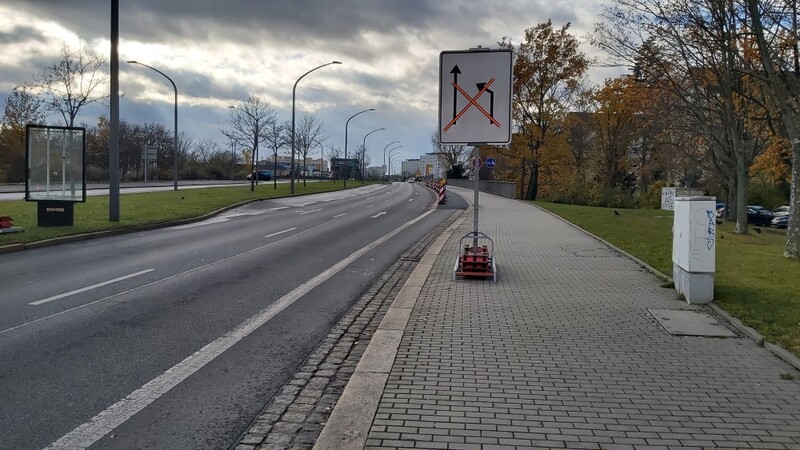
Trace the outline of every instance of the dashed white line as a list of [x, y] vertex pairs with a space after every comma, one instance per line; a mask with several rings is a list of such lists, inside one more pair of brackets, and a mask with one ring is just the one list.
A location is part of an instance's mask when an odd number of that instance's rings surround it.
[[347, 215], [347, 213], [343, 213], [341, 214], [340, 214], [333, 216], [333, 218], [337, 218]]
[[422, 220], [434, 211], [431, 210], [404, 224], [382, 237], [362, 248], [293, 290], [245, 321], [237, 327], [203, 347], [146, 384], [49, 445], [46, 449], [84, 449], [89, 447], [202, 368], [240, 341], [248, 336], [310, 291], [335, 275], [367, 253], [414, 224]]
[[315, 210], [301, 211], [295, 211], [299, 214], [302, 215], [306, 215], [311, 213], [318, 212], [322, 211], [322, 209], [313, 209]]
[[290, 208], [290, 206], [283, 206], [281, 207], [277, 207], [271, 208], [268, 210], [272, 211], [281, 210]]
[[293, 231], [297, 229], [298, 228], [294, 227], [293, 228], [270, 234], [266, 236], [265, 237], [265, 238], [269, 238], [286, 233]]
[[376, 205], [369, 205], [365, 207], [368, 209], [373, 207]]
[[141, 271], [96, 284], [79, 289], [53, 296], [40, 300], [29, 303], [29, 305], [33, 305], [36, 306], [84, 292], [95, 289], [128, 279], [148, 273], [152, 272], [156, 269], [147, 269]]
[[370, 200], [376, 198], [374, 196], [373, 197], [369, 197], [365, 200]]
[[408, 202], [410, 202], [414, 201], [413, 197], [412, 199], [409, 199]]
[[381, 212], [373, 216], [370, 217], [372, 218], [374, 218], [372, 219], [388, 214], [384, 211], [382, 212]]

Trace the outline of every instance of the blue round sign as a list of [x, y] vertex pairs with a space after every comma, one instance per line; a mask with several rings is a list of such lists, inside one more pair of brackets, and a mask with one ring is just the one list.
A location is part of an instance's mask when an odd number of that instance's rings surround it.
[[485, 162], [486, 167], [492, 169], [490, 168], [494, 168], [496, 165], [496, 161], [494, 157], [488, 157]]

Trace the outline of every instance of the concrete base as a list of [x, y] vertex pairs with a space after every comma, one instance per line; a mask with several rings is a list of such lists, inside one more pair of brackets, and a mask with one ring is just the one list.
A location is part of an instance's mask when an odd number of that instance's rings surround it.
[[675, 288], [679, 294], [683, 294], [689, 304], [704, 304], [713, 301], [714, 297], [714, 273], [692, 273], [687, 271], [673, 263], [673, 277]]

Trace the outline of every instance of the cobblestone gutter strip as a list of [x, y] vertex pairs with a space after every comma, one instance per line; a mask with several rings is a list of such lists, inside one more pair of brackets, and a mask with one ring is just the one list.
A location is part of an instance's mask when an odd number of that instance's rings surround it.
[[[729, 326], [753, 340], [759, 345], [765, 347], [776, 356], [799, 370], [800, 370], [800, 359], [787, 350], [779, 346], [765, 341], [764, 337], [754, 329], [745, 325], [739, 320], [732, 316], [715, 304], [711, 303], [706, 305], [694, 305], [704, 308], [708, 308], [712, 310], [718, 318], [721, 318], [728, 322]], [[626, 252], [600, 237], [570, 222], [558, 215], [536, 205], [532, 205], [573, 227], [580, 230], [588, 235], [601, 242], [620, 254], [625, 256], [638, 264], [661, 280], [673, 283], [673, 279], [669, 276], [662, 273], [641, 260]]]
[[380, 323], [397, 295], [429, 246], [459, 215], [454, 214], [403, 255], [400, 259], [390, 266], [373, 286], [369, 288], [329, 333], [255, 420], [238, 442], [231, 447], [236, 450], [275, 449], [308, 449], [312, 448]]

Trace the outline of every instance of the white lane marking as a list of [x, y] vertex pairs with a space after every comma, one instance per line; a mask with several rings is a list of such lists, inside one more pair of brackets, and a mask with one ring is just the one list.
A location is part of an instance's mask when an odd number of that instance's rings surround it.
[[29, 305], [38, 306], [53, 301], [81, 293], [95, 289], [138, 276], [152, 272], [156, 269], [147, 269], [141, 271], [96, 284], [75, 290], [50, 297], [29, 303]]
[[321, 209], [313, 209], [315, 210], [303, 211], [295, 211], [299, 214], [302, 215], [311, 214], [309, 213], [319, 212], [323, 210]]
[[370, 217], [373, 218], [373, 219], [379, 217], [383, 215], [384, 215], [388, 214], [384, 211], [385, 212], [381, 212], [373, 216]]
[[337, 218], [347, 215], [347, 213], [343, 213], [341, 214], [340, 214], [333, 216], [333, 218]]
[[266, 236], [264, 237], [266, 238], [270, 238], [279, 235], [296, 230], [298, 228], [294, 227], [293, 228], [270, 234]]
[[366, 198], [366, 200], [370, 200], [376, 198], [374, 197], [375, 196]]
[[366, 206], [367, 209], [370, 208], [374, 207], [376, 205], [370, 205]]
[[412, 199], [409, 199], [408, 202], [410, 202], [414, 201], [413, 197]]
[[281, 210], [290, 208], [290, 206], [283, 206], [281, 207], [277, 207], [271, 208], [268, 210], [272, 211]]
[[434, 211], [430, 210], [355, 252], [348, 257], [293, 290], [245, 321], [233, 330], [218, 338], [124, 398], [49, 445], [46, 449], [84, 449], [90, 446], [203, 367], [264, 324], [313, 289], [332, 277], [359, 258], [409, 227], [423, 219]]
[[389, 199], [384, 202], [387, 203], [391, 201], [393, 199]]

